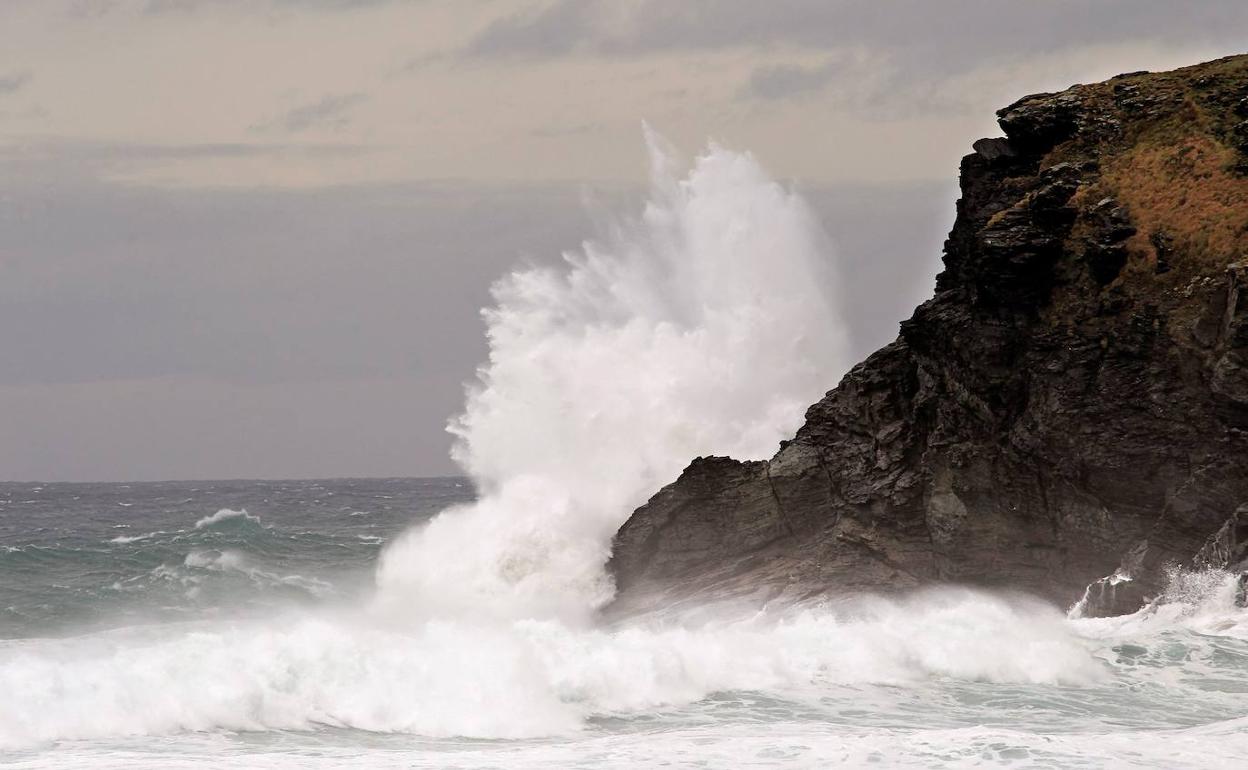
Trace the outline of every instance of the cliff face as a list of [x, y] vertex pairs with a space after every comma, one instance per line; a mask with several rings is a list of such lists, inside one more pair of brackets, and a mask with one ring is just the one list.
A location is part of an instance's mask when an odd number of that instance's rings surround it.
[[767, 463], [701, 457], [632, 516], [617, 534], [610, 566], [619, 590], [619, 612], [664, 602], [733, 596], [797, 599], [828, 592], [899, 590], [938, 580], [1024, 589], [1070, 606], [1088, 591], [1089, 612], [1130, 612], [1159, 587], [1167, 564], [1233, 566], [1243, 558], [1248, 524], [1248, 55], [1161, 74], [1140, 73], [1021, 100], [997, 113], [1005, 138], [979, 140], [961, 165], [961, 195], [934, 296], [901, 325], [900, 338], [860, 364], [806, 414], [805, 426]]

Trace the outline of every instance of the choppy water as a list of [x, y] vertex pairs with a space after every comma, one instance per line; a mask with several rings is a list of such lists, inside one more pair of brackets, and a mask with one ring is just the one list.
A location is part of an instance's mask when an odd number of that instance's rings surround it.
[[372, 582], [372, 568], [382, 543], [403, 529], [447, 506], [472, 499], [471, 486], [463, 479], [389, 480], [171, 482], [144, 484], [0, 484], [0, 629], [6, 638], [57, 635], [154, 622], [262, 615], [277, 608], [350, 601]]
[[1023, 599], [948, 588], [897, 600], [868, 599], [791, 611], [722, 608], [694, 618], [652, 618], [617, 627], [570, 626], [553, 620], [505, 621], [380, 613], [371, 601], [375, 563], [383, 544], [413, 522], [473, 496], [469, 484], [456, 479], [0, 486], [0, 764], [16, 767], [699, 767], [1240, 767], [1248, 751], [1248, 620], [1234, 605], [1225, 575], [1184, 576], [1157, 610], [1118, 620], [1068, 620], [1059, 609]]

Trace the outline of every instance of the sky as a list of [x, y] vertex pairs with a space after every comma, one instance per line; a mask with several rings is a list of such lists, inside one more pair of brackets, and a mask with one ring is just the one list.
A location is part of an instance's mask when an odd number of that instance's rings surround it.
[[1245, 50], [1248, 4], [1240, 0], [518, 0], [0, 0], [0, 480], [125, 480], [439, 475], [455, 473], [444, 427], [486, 350], [480, 313], [492, 281], [520, 262], [553, 261], [595, 233], [604, 211], [639, 206], [646, 172], [643, 120], [692, 155], [709, 140], [753, 153], [773, 175], [809, 198], [837, 249], [848, 330], [858, 358], [891, 340], [915, 304], [929, 295], [956, 197], [956, 165], [976, 137], [997, 135], [993, 112], [1023, 95], [1098, 80], [1126, 71], [1166, 69]]

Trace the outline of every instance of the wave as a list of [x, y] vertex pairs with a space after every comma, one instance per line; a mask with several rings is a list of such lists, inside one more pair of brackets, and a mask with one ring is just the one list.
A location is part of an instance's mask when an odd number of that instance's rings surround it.
[[199, 519], [194, 525], [194, 529], [204, 529], [228, 522], [243, 522], [253, 524], [260, 524], [260, 518], [250, 514], [245, 510], [235, 510], [223, 508], [211, 515]]
[[1056, 609], [1034, 602], [959, 590], [928, 592], [906, 600], [862, 599], [850, 605], [683, 625], [584, 630], [553, 620], [477, 623], [455, 620], [430, 621], [415, 629], [398, 630], [352, 618], [290, 616], [280, 624], [168, 626], [84, 638], [0, 646], [0, 689], [11, 694], [0, 703], [0, 747], [21, 747], [48, 741], [208, 730], [259, 730], [340, 727], [435, 736], [517, 738], [565, 734], [582, 730], [590, 718], [629, 715], [693, 703], [718, 692], [753, 691], [816, 698], [835, 687], [868, 684], [896, 685], [940, 679], [1090, 687], [1107, 679], [1104, 667]]
[[651, 194], [640, 216], [619, 222], [577, 252], [565, 254], [563, 269], [535, 267], [516, 271], [493, 286], [494, 306], [485, 311], [490, 356], [468, 393], [465, 411], [449, 426], [456, 439], [453, 454], [482, 493], [477, 503], [449, 509], [388, 547], [378, 568], [379, 610], [393, 617], [463, 616], [586, 618], [614, 595], [604, 568], [612, 536], [629, 513], [700, 454], [725, 453], [741, 458], [767, 457], [800, 425], [805, 410], [846, 367], [845, 340], [834, 299], [835, 279], [827, 237], [803, 199], [770, 179], [752, 156], [711, 146], [681, 179], [673, 154], [659, 137], [647, 132], [652, 168]]
[[1223, 583], [1123, 618], [1074, 620], [1039, 600], [960, 589], [932, 589], [902, 598], [863, 597], [818, 607], [733, 614], [705, 620], [671, 617], [609, 629], [580, 627], [557, 620], [490, 621], [446, 619], [395, 628], [372, 617], [290, 614], [270, 623], [209, 623], [158, 626], [69, 639], [0, 644], [0, 688], [11, 695], [0, 703], [0, 748], [21, 748], [51, 741], [216, 730], [305, 730], [344, 728], [425, 736], [517, 739], [574, 734], [603, 719], [630, 719], [687, 707], [715, 712], [724, 703], [770, 702], [766, 709], [812, 713], [818, 722], [843, 718], [916, 721], [915, 704], [945, 702], [931, 726], [946, 727], [962, 708], [970, 725], [983, 720], [973, 704], [990, 701], [998, 712], [1032, 719], [1037, 704], [1088, 729], [1138, 726], [1185, 728], [1214, 725], [1242, 716], [1241, 692], [1248, 686], [1248, 618], [1226, 595]]
[[[254, 565], [248, 555], [240, 551], [232, 549], [217, 550], [212, 549], [190, 551], [183, 561], [184, 566], [191, 569], [222, 573], [233, 573], [244, 576], [260, 586], [281, 586], [296, 587], [316, 596], [326, 596], [333, 593], [333, 586], [324, 580], [300, 575], [283, 575]], [[167, 575], [176, 575], [166, 565], [162, 565]]]
[[130, 544], [147, 540], [165, 534], [160, 532], [151, 532], [140, 535], [130, 536], [123, 535], [112, 538], [107, 542], [115, 544]]

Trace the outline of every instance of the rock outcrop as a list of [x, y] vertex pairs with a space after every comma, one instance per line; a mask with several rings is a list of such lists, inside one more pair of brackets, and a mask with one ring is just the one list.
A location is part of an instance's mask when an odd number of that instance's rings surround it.
[[902, 324], [899, 338], [860, 364], [806, 414], [806, 424], [767, 462], [700, 457], [629, 519], [616, 536], [610, 569], [617, 583], [619, 612], [665, 602], [741, 596], [795, 599], [837, 591], [889, 591], [942, 581], [1026, 590], [1070, 606], [1099, 581], [1114, 579], [1114, 591], [1089, 612], [1131, 611], [1159, 587], [1166, 564], [1229, 564], [1244, 557], [1248, 493], [1248, 55], [1161, 74], [1138, 73], [1021, 100], [997, 113], [1005, 137], [979, 140], [961, 165], [961, 197], [933, 297]]

